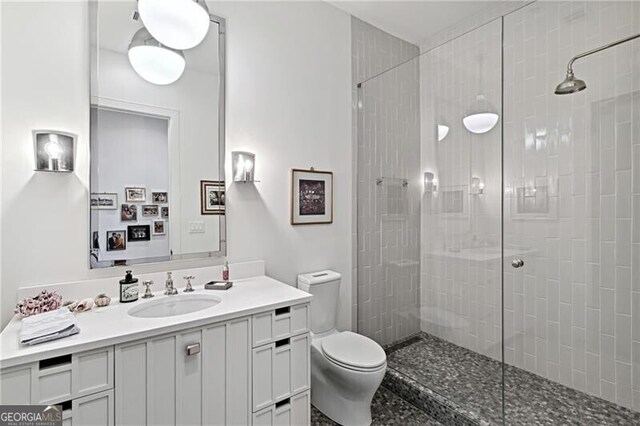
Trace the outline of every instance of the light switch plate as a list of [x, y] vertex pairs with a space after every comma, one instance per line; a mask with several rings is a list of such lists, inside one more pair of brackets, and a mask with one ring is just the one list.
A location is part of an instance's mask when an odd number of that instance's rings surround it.
[[191, 221], [193, 222], [189, 222], [189, 233], [205, 233], [205, 223], [201, 221]]

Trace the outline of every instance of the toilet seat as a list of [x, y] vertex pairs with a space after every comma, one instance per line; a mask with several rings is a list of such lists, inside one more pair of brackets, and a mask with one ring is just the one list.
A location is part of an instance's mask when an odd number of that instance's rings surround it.
[[362, 335], [347, 331], [328, 336], [322, 339], [321, 346], [323, 353], [328, 360], [344, 368], [357, 371], [375, 371], [386, 366], [386, 355], [383, 349], [374, 341]]

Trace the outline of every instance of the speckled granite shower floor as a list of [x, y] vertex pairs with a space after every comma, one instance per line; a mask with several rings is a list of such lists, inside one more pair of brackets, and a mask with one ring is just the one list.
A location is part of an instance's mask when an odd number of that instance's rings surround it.
[[[376, 393], [372, 402], [372, 425], [414, 425], [437, 426], [442, 426], [442, 423], [438, 422], [427, 415], [414, 406], [395, 395], [393, 392], [381, 386]], [[333, 426], [338, 424], [322, 414], [319, 410], [312, 406], [311, 411], [311, 425], [319, 425]]]
[[[423, 332], [418, 337], [388, 349], [388, 366], [405, 376], [416, 381], [471, 413], [477, 418], [492, 424], [502, 424], [501, 363]], [[640, 414], [606, 401], [569, 388], [518, 368], [505, 366], [506, 425], [640, 425]]]

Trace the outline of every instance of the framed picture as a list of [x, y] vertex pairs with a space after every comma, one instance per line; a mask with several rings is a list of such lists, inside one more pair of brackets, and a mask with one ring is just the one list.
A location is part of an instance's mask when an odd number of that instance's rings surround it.
[[92, 234], [92, 249], [100, 250], [99, 236], [99, 232], [97, 231], [93, 231]]
[[291, 225], [316, 224], [330, 224], [333, 220], [333, 172], [309, 170], [292, 169], [291, 212]]
[[144, 241], [149, 241], [151, 236], [150, 225], [129, 225], [128, 228], [128, 236], [127, 241], [131, 242]]
[[116, 193], [91, 193], [90, 199], [91, 209], [97, 209], [99, 210], [104, 209], [108, 209], [113, 210], [117, 209], [118, 202]]
[[168, 203], [168, 193], [166, 192], [152, 192], [152, 202], [157, 203], [163, 204]]
[[201, 215], [218, 215], [225, 214], [225, 186], [224, 181], [206, 181], [200, 181], [201, 187]]
[[161, 217], [165, 219], [169, 217], [169, 207], [161, 207]]
[[159, 213], [159, 207], [156, 205], [143, 205], [142, 208], [142, 216], [147, 217], [157, 217]]
[[146, 201], [146, 189], [143, 187], [126, 187], [125, 190], [126, 202], [142, 202]]
[[166, 234], [165, 225], [165, 221], [161, 220], [157, 220], [153, 221], [153, 235], [164, 235]]
[[447, 217], [454, 218], [463, 218], [468, 217], [468, 203], [469, 199], [468, 190], [468, 186], [462, 185], [456, 185], [454, 186], [441, 186], [439, 189], [439, 212]]
[[113, 251], [126, 250], [126, 230], [115, 230], [113, 231], [107, 231], [106, 235], [107, 239], [107, 251]]
[[122, 204], [121, 209], [121, 220], [124, 221], [136, 221], [137, 219], [137, 206], [133, 204]]

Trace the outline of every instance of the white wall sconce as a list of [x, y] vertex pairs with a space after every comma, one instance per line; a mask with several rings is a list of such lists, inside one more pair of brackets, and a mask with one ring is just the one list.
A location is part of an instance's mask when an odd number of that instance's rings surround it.
[[480, 195], [484, 194], [484, 190], [485, 184], [477, 177], [473, 177], [471, 181], [471, 185], [470, 192], [471, 195]]
[[39, 130], [33, 130], [35, 162], [35, 171], [62, 172], [73, 172], [74, 168], [74, 157], [76, 136], [73, 134], [59, 131]]
[[255, 154], [249, 152], [237, 151], [232, 151], [232, 166], [233, 182], [257, 182], [254, 180], [255, 160]]
[[424, 181], [425, 193], [429, 193], [431, 194], [437, 192], [437, 189], [438, 181], [435, 177], [434, 173], [430, 172], [425, 172], [424, 175]]

